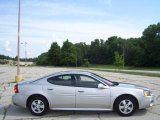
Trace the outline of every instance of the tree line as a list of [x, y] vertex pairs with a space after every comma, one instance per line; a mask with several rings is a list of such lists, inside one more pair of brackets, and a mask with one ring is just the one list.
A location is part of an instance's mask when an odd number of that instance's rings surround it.
[[[12, 57], [0, 54], [0, 59], [2, 60], [7, 59], [5, 60], [10, 60], [17, 61], [17, 55], [16, 57]], [[22, 61], [35, 62], [36, 60], [36, 58], [20, 58], [20, 61]]]
[[90, 45], [88, 45], [84, 42], [82, 42], [74, 44], [68, 40], [67, 40], [63, 42], [63, 46], [61, 47], [55, 42], [52, 43], [50, 48], [47, 52], [40, 54], [36, 60], [37, 65], [41, 65], [62, 66], [87, 66], [90, 64], [114, 64], [115, 60], [115, 52], [123, 57], [124, 63], [124, 64], [128, 66], [149, 67], [160, 67], [160, 23], [156, 23], [158, 24], [153, 24], [148, 26], [143, 32], [141, 37], [137, 38], [131, 38], [125, 39], [117, 36], [113, 36], [109, 38], [106, 40], [100, 39], [96, 39], [92, 41], [91, 41]]

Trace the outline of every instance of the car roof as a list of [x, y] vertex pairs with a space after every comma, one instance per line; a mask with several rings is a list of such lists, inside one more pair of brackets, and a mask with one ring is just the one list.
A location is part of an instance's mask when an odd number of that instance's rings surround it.
[[55, 75], [68, 74], [84, 74], [88, 75], [93, 74], [91, 72], [87, 71], [73, 70], [71, 71], [62, 71], [54, 73], [51, 75]]
[[94, 73], [87, 71], [71, 70], [73, 71], [62, 71], [53, 73], [42, 77], [35, 80], [38, 80], [48, 77], [60, 75], [71, 74], [79, 74], [90, 75]]

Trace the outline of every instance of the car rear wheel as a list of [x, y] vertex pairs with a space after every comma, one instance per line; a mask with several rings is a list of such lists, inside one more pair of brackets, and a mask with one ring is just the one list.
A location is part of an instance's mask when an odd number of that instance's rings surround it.
[[120, 97], [116, 102], [115, 107], [116, 112], [122, 116], [130, 116], [135, 112], [136, 108], [136, 103], [134, 98], [129, 96], [124, 96]]
[[32, 114], [38, 116], [44, 115], [47, 111], [49, 107], [48, 106], [47, 102], [44, 98], [36, 96], [36, 97], [31, 98], [29, 102], [29, 109]]

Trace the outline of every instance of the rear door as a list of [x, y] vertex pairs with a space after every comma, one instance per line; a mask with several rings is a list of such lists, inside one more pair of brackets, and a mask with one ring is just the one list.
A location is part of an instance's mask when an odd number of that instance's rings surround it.
[[75, 79], [73, 75], [69, 74], [65, 75], [61, 75], [48, 78], [47, 80], [50, 84], [46, 87], [47, 92], [50, 97], [51, 108], [75, 108]]

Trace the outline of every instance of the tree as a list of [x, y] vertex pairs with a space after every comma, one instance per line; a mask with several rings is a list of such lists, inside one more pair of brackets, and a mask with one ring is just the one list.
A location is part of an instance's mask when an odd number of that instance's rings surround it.
[[69, 66], [75, 66], [77, 61], [76, 62], [77, 58], [76, 47], [70, 42], [67, 40], [64, 42], [63, 41], [63, 45], [61, 51], [61, 61], [62, 65]]
[[143, 62], [143, 59], [145, 58], [142, 57], [144, 53], [144, 51], [143, 47], [144, 43], [141, 38], [130, 38], [128, 39], [127, 39], [125, 47], [125, 64], [131, 66], [141, 66]]
[[83, 66], [85, 67], [89, 67], [90, 65], [89, 61], [87, 60], [89, 59], [84, 59], [83, 62]]
[[106, 63], [109, 64], [113, 64], [114, 59], [115, 61], [114, 55], [115, 57], [115, 51], [117, 51], [121, 54], [123, 54], [123, 49], [125, 45], [126, 40], [116, 36], [115, 36], [108, 38], [108, 39], [105, 44], [106, 44]]
[[79, 42], [81, 43], [77, 43], [75, 44], [77, 55], [77, 66], [80, 66], [84, 64], [86, 58], [88, 61], [88, 56], [89, 52], [88, 54], [89, 49], [89, 45], [87, 45], [83, 42]]
[[115, 54], [114, 58], [115, 56], [115, 60], [114, 64], [119, 68], [122, 66], [124, 61], [123, 60], [123, 55], [120, 55], [119, 52], [116, 51], [114, 54]]
[[48, 60], [47, 55], [48, 57], [47, 53], [42, 53], [42, 54], [38, 56], [36, 63], [38, 65], [48, 65]]
[[91, 42], [89, 54], [89, 61], [94, 64], [99, 64], [101, 59], [100, 54], [101, 56], [100, 51], [100, 43], [99, 39], [95, 39], [95, 40]]
[[77, 66], [81, 66], [83, 62], [84, 55], [83, 50], [83, 43], [77, 43], [76, 45], [75, 43], [76, 51], [76, 57], [77, 55], [76, 64]]
[[143, 33], [142, 39], [144, 42], [144, 54], [143, 58], [144, 58], [143, 66], [156, 67], [160, 67], [160, 53], [159, 55], [160, 47], [160, 23], [156, 24], [155, 24], [148, 26], [149, 27], [145, 29]]
[[54, 42], [52, 43], [47, 55], [48, 55], [48, 59], [49, 65], [51, 65], [55, 66], [60, 65], [60, 53], [61, 55], [60, 50], [60, 46], [56, 43], [58, 42]]
[[8, 56], [2, 55], [0, 53], [0, 59], [8, 59], [9, 61], [9, 59], [13, 60], [14, 58]]

